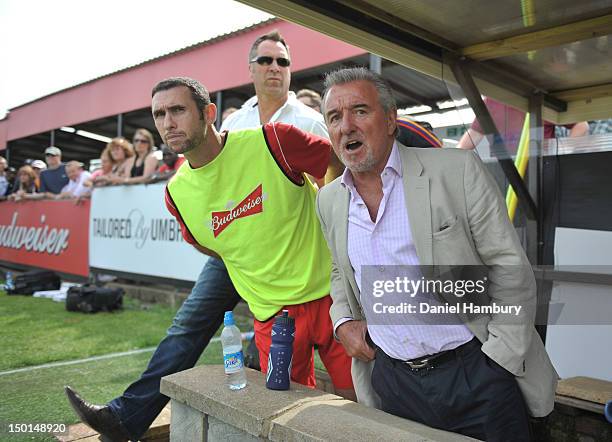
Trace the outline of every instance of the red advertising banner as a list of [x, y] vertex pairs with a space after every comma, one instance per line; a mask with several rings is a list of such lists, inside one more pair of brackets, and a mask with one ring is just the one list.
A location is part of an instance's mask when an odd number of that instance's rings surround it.
[[76, 275], [87, 276], [89, 272], [88, 233], [90, 206], [89, 199], [78, 205], [72, 200], [58, 201], [0, 202], [0, 261], [16, 263], [41, 268], [49, 269]]

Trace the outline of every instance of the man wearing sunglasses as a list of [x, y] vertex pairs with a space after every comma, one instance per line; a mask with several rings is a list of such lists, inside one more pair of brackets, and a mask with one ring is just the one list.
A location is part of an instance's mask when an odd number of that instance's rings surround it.
[[[105, 406], [93, 405], [83, 400], [71, 389], [66, 390], [72, 405], [81, 416], [87, 416], [86, 423], [113, 440], [137, 439], [142, 436], [169, 400], [158, 391], [161, 377], [193, 367], [214, 334], [222, 324], [224, 312], [233, 309], [240, 299], [230, 279], [223, 260], [209, 257], [190, 294], [176, 315], [166, 336], [159, 345], [141, 378], [129, 386], [122, 395]], [[289, 91], [291, 62], [287, 44], [278, 32], [271, 32], [257, 38], [251, 47], [248, 58], [248, 68], [257, 94], [245, 102], [241, 109], [230, 115], [222, 124], [221, 131], [233, 131], [255, 127], [271, 122], [288, 123], [305, 131], [329, 139], [322, 115], [297, 100], [294, 93]]]
[[328, 138], [328, 134], [321, 115], [303, 104], [298, 100], [293, 92], [289, 91], [291, 76], [291, 60], [288, 47], [284, 39], [277, 31], [262, 35], [256, 39], [249, 52], [248, 61], [249, 70], [256, 94], [244, 103], [240, 110], [230, 115], [222, 124], [221, 130], [233, 130], [254, 127], [270, 122], [282, 122], [294, 125], [305, 131]]

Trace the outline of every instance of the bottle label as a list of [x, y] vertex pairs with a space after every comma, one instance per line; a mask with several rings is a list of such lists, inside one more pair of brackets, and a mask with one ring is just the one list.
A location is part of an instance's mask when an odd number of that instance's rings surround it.
[[230, 353], [224, 354], [224, 368], [226, 374], [230, 374], [235, 373], [243, 369], [244, 363], [244, 359], [242, 349], [238, 352], [234, 353]]

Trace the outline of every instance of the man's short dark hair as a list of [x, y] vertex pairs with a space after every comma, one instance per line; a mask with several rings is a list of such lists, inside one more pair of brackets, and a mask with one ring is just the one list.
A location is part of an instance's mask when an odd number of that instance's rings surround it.
[[194, 79], [186, 77], [170, 77], [172, 78], [165, 79], [157, 83], [152, 90], [152, 97], [159, 92], [182, 86], [187, 87], [190, 91], [192, 97], [196, 104], [202, 118], [202, 112], [206, 106], [211, 103], [210, 96], [205, 86], [198, 81]]
[[357, 81], [366, 81], [372, 83], [377, 90], [379, 102], [385, 112], [397, 109], [397, 105], [391, 88], [387, 82], [378, 74], [368, 69], [360, 67], [350, 68], [340, 69], [326, 74], [324, 82], [324, 90], [322, 104], [322, 111], [324, 115], [324, 109], [325, 99], [331, 87]]
[[255, 40], [252, 45], [249, 52], [249, 64], [257, 55], [257, 50], [259, 45], [264, 41], [268, 40], [281, 43], [285, 48], [289, 55], [289, 48], [281, 34], [276, 30], [262, 35]]

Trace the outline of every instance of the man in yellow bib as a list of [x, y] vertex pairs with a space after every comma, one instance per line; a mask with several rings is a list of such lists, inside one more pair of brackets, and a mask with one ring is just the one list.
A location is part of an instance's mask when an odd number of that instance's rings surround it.
[[178, 170], [166, 188], [166, 205], [180, 223], [185, 240], [205, 254], [223, 259], [237, 292], [247, 301], [255, 319], [255, 336], [263, 372], [266, 368], [270, 342], [271, 319], [282, 309], [288, 309], [296, 321], [296, 335], [292, 373], [292, 380], [310, 386], [315, 386], [313, 348], [317, 346], [338, 393], [350, 398], [354, 397], [350, 372], [350, 360], [334, 337], [328, 313], [331, 302], [329, 295], [331, 259], [316, 216], [314, 205], [316, 190], [303, 174], [324, 177], [332, 148], [327, 140], [282, 123], [269, 123], [259, 128], [218, 133], [214, 127], [216, 109], [203, 85], [189, 78], [178, 77], [162, 81], [153, 88], [152, 110], [156, 126], [164, 142], [176, 153], [183, 154], [187, 160]]

